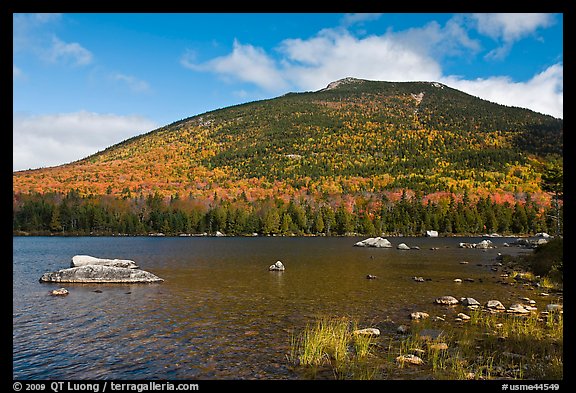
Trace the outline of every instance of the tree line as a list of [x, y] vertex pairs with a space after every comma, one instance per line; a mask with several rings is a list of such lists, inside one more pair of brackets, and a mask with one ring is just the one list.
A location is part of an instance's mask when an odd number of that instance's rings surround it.
[[534, 202], [529, 194], [522, 200], [504, 202], [481, 196], [473, 200], [465, 193], [457, 197], [453, 194], [436, 202], [417, 194], [410, 196], [404, 191], [398, 201], [391, 201], [384, 195], [378, 201], [347, 200], [333, 201], [327, 200], [319, 201], [292, 198], [288, 200], [268, 197], [253, 202], [241, 197], [233, 200], [219, 199], [217, 195], [208, 200], [176, 195], [166, 198], [157, 193], [132, 197], [108, 195], [96, 196], [82, 196], [75, 190], [65, 193], [29, 194], [13, 193], [13, 234], [52, 235], [142, 235], [157, 233], [168, 235], [193, 234], [214, 234], [218, 231], [228, 235], [256, 234], [261, 235], [357, 235], [378, 236], [384, 234], [422, 235], [427, 230], [436, 230], [442, 235], [497, 233], [504, 234], [533, 234], [539, 232], [557, 233], [562, 231], [563, 206], [543, 207]]

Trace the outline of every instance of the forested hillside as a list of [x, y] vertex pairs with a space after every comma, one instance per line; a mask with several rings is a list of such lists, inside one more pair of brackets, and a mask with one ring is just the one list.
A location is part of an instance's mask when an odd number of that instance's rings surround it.
[[[542, 189], [542, 173], [551, 166], [561, 165], [563, 121], [528, 110], [494, 104], [435, 82], [376, 82], [349, 78], [333, 83], [318, 92], [292, 93], [280, 97], [224, 108], [188, 118], [128, 140], [79, 161], [64, 166], [13, 173], [15, 230], [89, 233], [208, 232], [219, 230], [229, 233], [379, 233], [383, 232], [418, 233], [425, 229], [436, 229], [446, 233], [499, 231], [520, 233], [546, 230], [550, 223], [551, 194]], [[74, 206], [76, 219], [69, 217]]]

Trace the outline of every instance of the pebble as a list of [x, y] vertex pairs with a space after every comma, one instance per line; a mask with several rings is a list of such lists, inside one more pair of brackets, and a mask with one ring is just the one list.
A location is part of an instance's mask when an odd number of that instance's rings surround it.
[[365, 328], [363, 329], [354, 330], [352, 334], [359, 335], [378, 336], [380, 335], [380, 330], [376, 328]]
[[422, 359], [420, 357], [410, 354], [406, 354], [408, 355], [401, 355], [396, 358], [396, 362], [402, 364], [407, 363], [416, 365], [420, 365], [424, 363]]
[[442, 342], [440, 343], [432, 344], [428, 345], [428, 349], [431, 350], [446, 350], [448, 349], [448, 345], [446, 343]]
[[411, 318], [415, 320], [424, 319], [428, 318], [429, 316], [429, 314], [424, 312], [417, 311], [410, 314]]

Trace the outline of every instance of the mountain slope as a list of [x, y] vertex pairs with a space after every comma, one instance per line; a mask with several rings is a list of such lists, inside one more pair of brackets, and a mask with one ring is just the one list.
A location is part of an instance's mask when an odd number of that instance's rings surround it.
[[488, 102], [435, 82], [378, 82], [347, 78], [333, 83], [318, 92], [292, 93], [276, 98], [224, 108], [188, 118], [125, 141], [77, 162], [57, 167], [13, 173], [14, 192], [65, 192], [75, 188], [82, 194], [112, 194], [123, 195], [157, 192], [164, 195], [192, 195], [199, 198], [209, 198], [217, 191], [220, 198], [234, 198], [243, 193], [251, 200], [276, 195], [292, 196], [304, 193], [321, 195], [354, 193], [360, 191], [380, 192], [397, 188], [407, 188], [427, 193], [466, 189], [476, 192], [539, 192], [539, 164], [550, 154], [562, 154], [563, 121], [524, 109], [504, 106]]

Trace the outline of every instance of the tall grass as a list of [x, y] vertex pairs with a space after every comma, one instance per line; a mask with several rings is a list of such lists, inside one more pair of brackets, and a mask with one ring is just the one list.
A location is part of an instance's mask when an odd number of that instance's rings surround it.
[[335, 378], [340, 379], [346, 379], [350, 377], [354, 379], [373, 379], [378, 375], [378, 370], [370, 364], [370, 358], [373, 354], [373, 336], [353, 333], [358, 327], [358, 323], [346, 317], [338, 318], [322, 317], [313, 324], [308, 324], [303, 332], [297, 337], [293, 336], [291, 341], [292, 345], [290, 359], [293, 363], [303, 367], [309, 367], [313, 375], [319, 366], [323, 366], [331, 369]]

